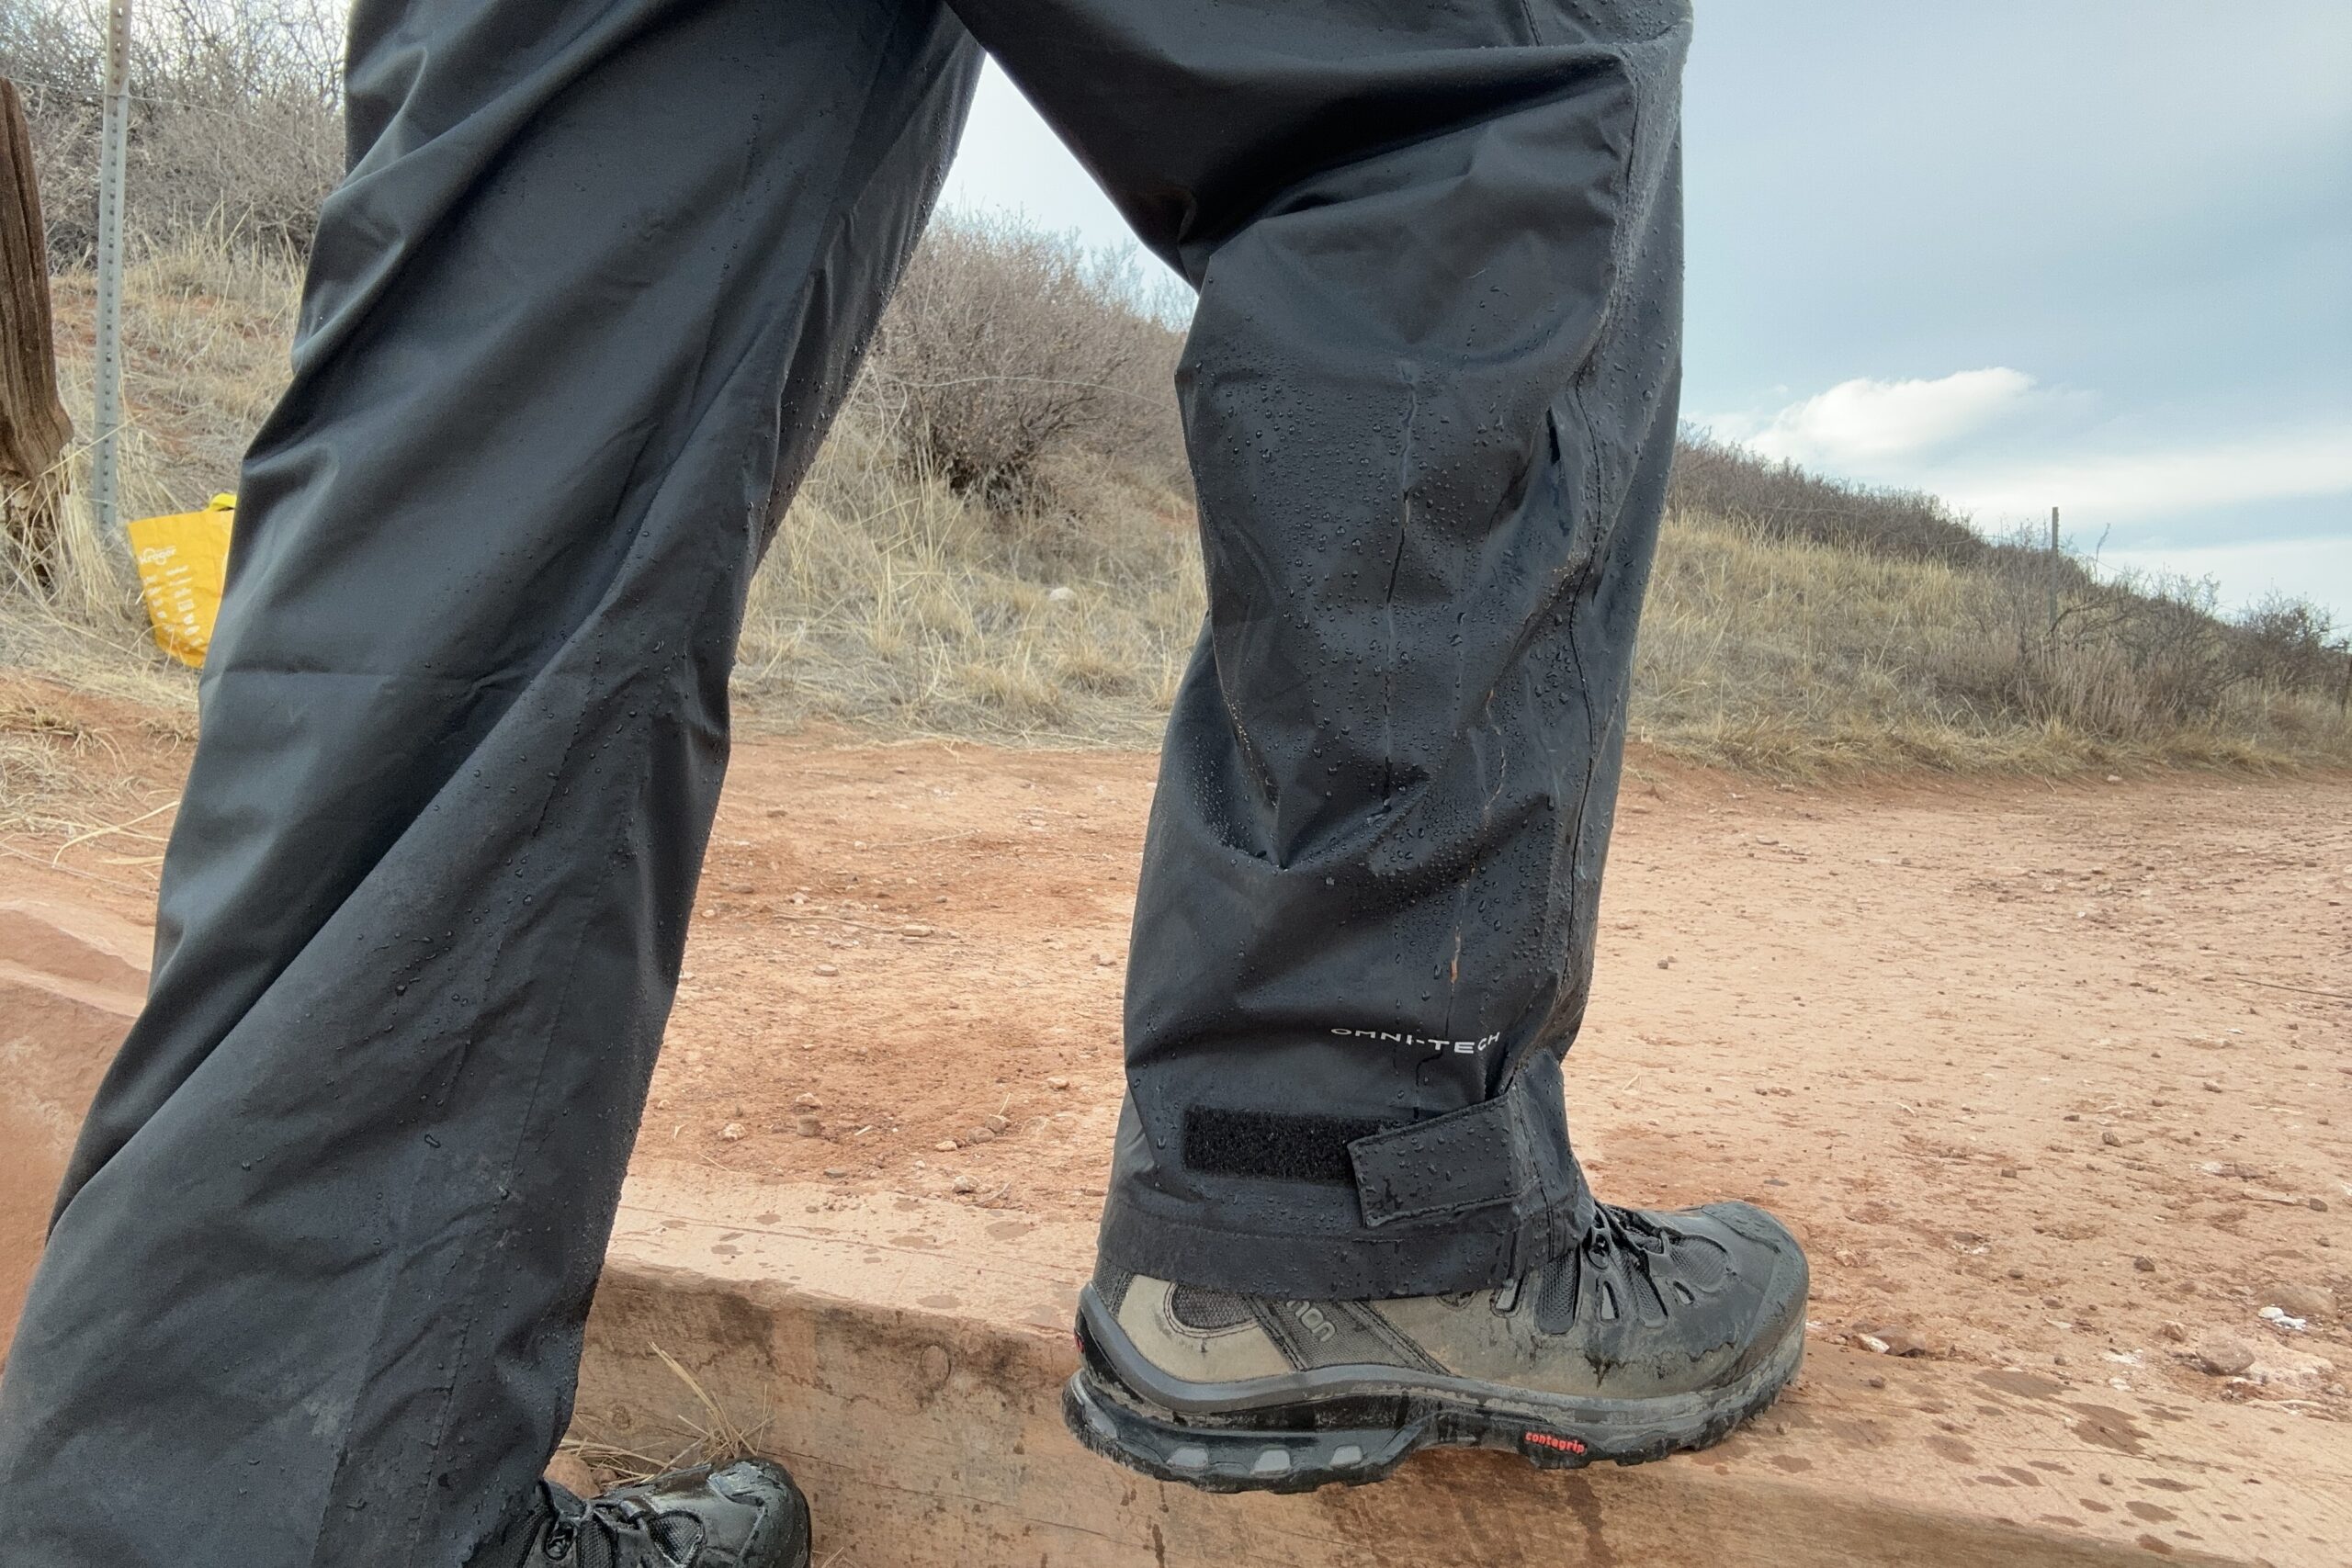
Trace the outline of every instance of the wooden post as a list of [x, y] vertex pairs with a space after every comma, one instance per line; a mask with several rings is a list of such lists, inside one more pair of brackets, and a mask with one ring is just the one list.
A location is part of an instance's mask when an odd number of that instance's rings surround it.
[[73, 429], [57, 390], [45, 237], [28, 127], [14, 84], [0, 77], [0, 543], [1, 583], [12, 577], [8, 566], [45, 586], [55, 566], [56, 506], [65, 486], [61, 457]]

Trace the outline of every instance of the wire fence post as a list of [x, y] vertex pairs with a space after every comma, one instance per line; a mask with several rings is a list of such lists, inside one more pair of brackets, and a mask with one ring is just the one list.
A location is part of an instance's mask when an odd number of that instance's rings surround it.
[[94, 431], [91, 494], [99, 531], [110, 547], [118, 547], [120, 528], [119, 434], [124, 421], [120, 329], [124, 256], [124, 200], [126, 178], [131, 0], [108, 0], [97, 220]]
[[2060, 575], [2062, 564], [2059, 508], [2054, 505], [2051, 508], [2046, 592], [2049, 642], [2054, 652], [2060, 619]]

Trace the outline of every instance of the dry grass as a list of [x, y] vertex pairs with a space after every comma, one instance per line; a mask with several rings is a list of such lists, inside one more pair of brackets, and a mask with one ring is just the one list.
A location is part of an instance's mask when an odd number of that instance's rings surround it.
[[1190, 516], [1168, 495], [1104, 466], [1065, 461], [1055, 489], [1096, 498], [1085, 519], [1047, 513], [995, 513], [934, 478], [907, 475], [855, 411], [842, 423], [786, 522], [752, 592], [736, 685], [751, 712], [773, 724], [821, 716], [900, 732], [1082, 744], [1153, 745], [1204, 611], [1200, 560]]
[[558, 1454], [571, 1456], [587, 1466], [601, 1488], [635, 1483], [664, 1472], [703, 1465], [722, 1466], [763, 1453], [761, 1440], [771, 1417], [747, 1425], [713, 1396], [702, 1381], [664, 1348], [649, 1342], [649, 1348], [691, 1396], [698, 1414], [672, 1416], [668, 1438], [655, 1453], [605, 1438], [578, 1427], [559, 1444]]
[[[2179, 652], [2086, 615], [2055, 641], [2040, 640], [2041, 592], [1998, 549], [1978, 561], [1883, 551], [1686, 511], [1666, 526], [1636, 672], [1634, 738], [1687, 759], [1789, 777], [1894, 768], [2046, 773], [2163, 763], [2252, 769], [2352, 764], [2352, 724], [2333, 699], [2199, 665], [2187, 703]], [[881, 379], [852, 400], [752, 587], [737, 683], [741, 716], [754, 728], [834, 720], [888, 733], [1085, 745], [1153, 745], [1202, 617], [1201, 568], [1188, 504], [1158, 471], [1075, 447], [1041, 459], [1022, 506], [1009, 512], [911, 460]], [[132, 271], [126, 326], [133, 430], [125, 483], [140, 511], [183, 509], [233, 483], [237, 454], [282, 385], [297, 279], [292, 265], [200, 236], [157, 247]], [[49, 593], [0, 587], [0, 662], [186, 715], [193, 682], [148, 647], [124, 558], [100, 546], [78, 491], [64, 509], [66, 558]], [[57, 737], [1, 727], [0, 811], [22, 812], [74, 758]], [[56, 283], [70, 407], [86, 410], [87, 279], [69, 275]], [[2128, 595], [2196, 650], [2234, 647], [2191, 606]]]
[[2252, 680], [2225, 685], [2212, 708], [2191, 716], [2165, 712], [2162, 667], [2112, 637], [2043, 638], [2039, 588], [1996, 570], [1775, 536], [1701, 515], [1669, 516], [1645, 613], [1631, 728], [1633, 738], [1690, 760], [1787, 776], [1819, 776], [1889, 768], [2055, 773], [2132, 763], [2273, 769], [2308, 763], [2352, 765], [2352, 721], [2335, 703], [2317, 694], [2278, 692]]

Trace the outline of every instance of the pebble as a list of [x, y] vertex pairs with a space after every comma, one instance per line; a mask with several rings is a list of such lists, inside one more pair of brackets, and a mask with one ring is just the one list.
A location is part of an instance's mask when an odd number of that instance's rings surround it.
[[1049, 590], [1046, 595], [1047, 602], [1053, 604], [1063, 604], [1074, 601], [1077, 596], [1076, 591], [1067, 585], [1055, 587]]
[[1105, 967], [1112, 966], [1116, 961], [1114, 955], [1106, 952], [1098, 952], [1093, 954], [1093, 962], [1097, 966]]
[[1067, 1077], [1054, 1076], [1047, 1078], [1046, 1082], [1049, 1089], [1056, 1090], [1067, 1090], [1070, 1086], [1070, 1081]]
[[973, 1143], [984, 1143], [993, 1141], [996, 1135], [994, 1132], [985, 1126], [971, 1131], [966, 1141]]
[[1857, 1330], [1856, 1341], [1864, 1348], [1876, 1353], [1899, 1357], [1922, 1357], [1928, 1354], [1928, 1347], [1921, 1337], [1908, 1329], [1893, 1325], [1878, 1325]]
[[2186, 1342], [2188, 1336], [2186, 1326], [2180, 1323], [2168, 1321], [2161, 1325], [2158, 1331], [2161, 1337], [2172, 1342], [2179, 1343]]
[[990, 1133], [1001, 1135], [1010, 1130], [1011, 1123], [1008, 1118], [1001, 1114], [991, 1114], [984, 1119], [982, 1125]]
[[723, 1140], [731, 1142], [739, 1141], [744, 1137], [745, 1130], [741, 1122], [731, 1122], [727, 1123], [720, 1129], [719, 1135]]
[[2153, 1259], [2143, 1256], [2136, 1256], [2132, 1262], [2135, 1271], [2149, 1273], [2155, 1271], [2155, 1265]]
[[935, 929], [929, 925], [918, 923], [908, 923], [901, 928], [901, 934], [907, 937], [915, 938], [927, 937], [933, 934]]
[[943, 1139], [933, 1145], [938, 1152], [956, 1152], [960, 1146], [955, 1139]]
[[803, 1115], [797, 1118], [795, 1123], [795, 1130], [797, 1134], [804, 1137], [815, 1137], [822, 1134], [822, 1123], [820, 1118], [814, 1115]]
[[821, 1100], [812, 1092], [803, 1092], [795, 1097], [795, 1104], [798, 1109], [811, 1111], [820, 1110], [823, 1107]]
[[968, 1175], [959, 1175], [953, 1179], [951, 1186], [953, 1190], [959, 1193], [970, 1193], [978, 1190], [978, 1183], [976, 1179]]
[[820, 976], [837, 976], [840, 972], [837, 965], [828, 963], [821, 963], [814, 966], [814, 973]]
[[826, 1168], [823, 1171], [823, 1175], [830, 1179], [842, 1179], [846, 1177], [848, 1173], [844, 1168]]
[[1670, 956], [1659, 958], [1657, 962], [1657, 967], [1661, 970], [1670, 969], [1673, 960]]
[[576, 1451], [560, 1451], [550, 1460], [544, 1472], [547, 1479], [581, 1496], [593, 1497], [602, 1490], [592, 1470]]
[[2101, 1133], [2101, 1143], [2107, 1146], [2120, 1146], [2121, 1141], [2118, 1135], [2110, 1130]]
[[2276, 1305], [2266, 1305], [2257, 1312], [2257, 1317], [2284, 1332], [2301, 1333], [2308, 1331], [2309, 1319], [2290, 1314]]
[[2211, 1375], [2224, 1377], [2240, 1375], [2254, 1363], [2255, 1352], [2245, 1341], [2229, 1334], [2212, 1333], [2200, 1338], [2193, 1350], [2195, 1364], [2202, 1371]]
[[2225, 1092], [2219, 1083], [2210, 1080], [2201, 1081], [2200, 1087], [2206, 1091], [2218, 1094]]
[[2316, 1283], [2289, 1282], [2273, 1286], [2265, 1293], [2267, 1303], [2278, 1307], [2290, 1316], [2304, 1319], [2333, 1319], [2338, 1314], [2338, 1299], [2334, 1290]]

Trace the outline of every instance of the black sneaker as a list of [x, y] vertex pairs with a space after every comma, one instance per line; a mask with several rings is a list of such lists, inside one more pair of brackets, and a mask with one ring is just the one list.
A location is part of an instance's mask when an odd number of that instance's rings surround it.
[[1143, 1473], [1214, 1491], [1296, 1491], [1382, 1479], [1410, 1453], [1436, 1445], [1510, 1449], [1544, 1468], [1636, 1462], [1712, 1444], [1771, 1403], [1802, 1364], [1808, 1273], [1800, 1245], [1770, 1214], [1746, 1203], [1724, 1202], [1688, 1212], [1651, 1213], [1604, 1207], [1575, 1252], [1497, 1291], [1371, 1302], [1271, 1300], [1104, 1271], [1081, 1293], [1078, 1328], [1084, 1366], [1064, 1391], [1065, 1420], [1085, 1445]]
[[469, 1568], [806, 1568], [809, 1562], [809, 1517], [805, 1500], [783, 1467], [752, 1459], [716, 1469], [706, 1467], [663, 1474], [584, 1501], [559, 1485], [543, 1481], [543, 1507], [477, 1553]]

